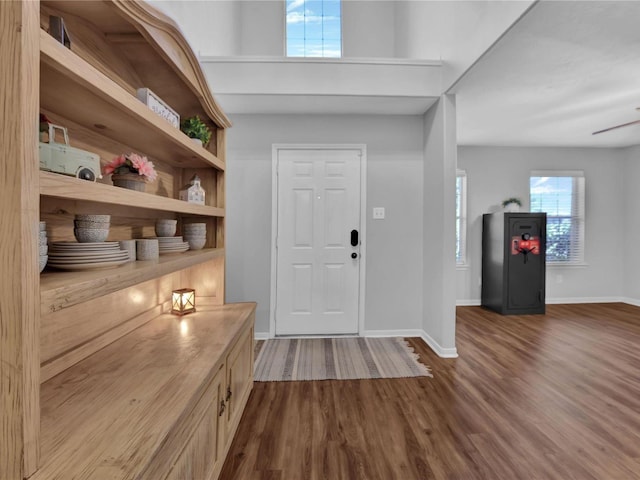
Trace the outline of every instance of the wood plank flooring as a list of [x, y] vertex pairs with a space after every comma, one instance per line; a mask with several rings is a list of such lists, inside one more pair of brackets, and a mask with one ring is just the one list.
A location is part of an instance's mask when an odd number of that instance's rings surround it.
[[434, 378], [302, 382], [256, 383], [221, 476], [225, 480], [336, 480], [343, 479], [390, 480], [437, 479], [460, 480], [544, 480], [554, 479], [597, 480], [640, 480], [640, 308], [621, 304], [548, 305], [546, 315], [501, 316], [478, 307], [459, 307], [457, 311], [457, 359], [440, 359], [419, 339], [409, 339], [424, 362], [432, 367]]

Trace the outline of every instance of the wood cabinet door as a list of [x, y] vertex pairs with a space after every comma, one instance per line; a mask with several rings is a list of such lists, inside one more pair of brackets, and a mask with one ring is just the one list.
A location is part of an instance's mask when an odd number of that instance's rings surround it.
[[208, 403], [205, 413], [200, 420], [193, 435], [189, 440], [185, 448], [172, 468], [165, 480], [210, 480], [222, 467], [226, 431], [223, 425], [225, 417], [220, 405], [224, 398], [224, 370], [220, 370], [211, 383], [201, 400]]
[[227, 387], [225, 393], [225, 397], [227, 406], [226, 419], [226, 431], [228, 435], [231, 435], [239, 421], [239, 417], [243, 411], [243, 407], [253, 383], [253, 350], [254, 346], [253, 335], [253, 328], [249, 328], [243, 332], [241, 336], [227, 357]]

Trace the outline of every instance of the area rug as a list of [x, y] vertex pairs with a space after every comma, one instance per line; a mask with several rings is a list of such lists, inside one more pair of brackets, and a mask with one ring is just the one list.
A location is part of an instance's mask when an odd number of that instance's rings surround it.
[[263, 382], [274, 381], [297, 381], [304, 380], [397, 378], [425, 376], [433, 377], [429, 368], [418, 361], [418, 356], [404, 339], [398, 337], [390, 338], [357, 338], [268, 339], [261, 344], [256, 355], [254, 374], [255, 381]]

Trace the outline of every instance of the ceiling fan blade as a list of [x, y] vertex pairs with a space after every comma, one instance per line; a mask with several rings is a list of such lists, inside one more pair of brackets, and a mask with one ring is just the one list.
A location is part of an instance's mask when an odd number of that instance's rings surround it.
[[615, 126], [600, 130], [592, 133], [592, 135], [594, 135], [610, 131], [616, 129], [636, 124], [640, 124], [640, 120], [635, 120], [637, 121], [634, 121]]

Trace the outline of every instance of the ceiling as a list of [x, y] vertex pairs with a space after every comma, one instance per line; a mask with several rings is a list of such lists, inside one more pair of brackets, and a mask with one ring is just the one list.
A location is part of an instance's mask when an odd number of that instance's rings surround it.
[[640, 124], [596, 135], [592, 132], [616, 125], [640, 119], [640, 68], [640, 1], [540, 1], [481, 58], [452, 90], [457, 94], [458, 140], [461, 145], [561, 146], [624, 147], [640, 144]]

